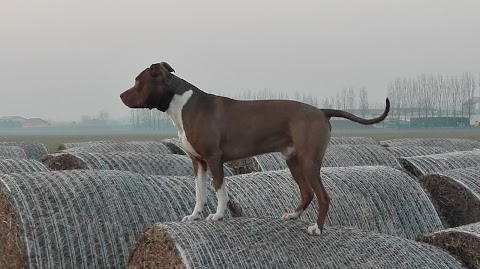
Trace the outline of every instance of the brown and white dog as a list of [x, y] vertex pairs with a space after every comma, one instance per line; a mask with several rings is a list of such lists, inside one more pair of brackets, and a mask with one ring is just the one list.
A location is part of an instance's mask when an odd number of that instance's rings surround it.
[[300, 190], [302, 200], [294, 212], [284, 214], [283, 219], [297, 219], [308, 206], [315, 195], [319, 205], [319, 211], [316, 223], [307, 229], [308, 234], [316, 235], [322, 232], [330, 201], [320, 177], [320, 170], [326, 149], [330, 139], [331, 126], [328, 120], [332, 117], [341, 117], [366, 125], [378, 123], [385, 119], [388, 114], [390, 106], [388, 97], [383, 115], [373, 119], [364, 119], [342, 110], [322, 109], [296, 101], [278, 100], [241, 101], [205, 93], [190, 83], [172, 74], [173, 68], [165, 62], [150, 65], [135, 78], [135, 85], [119, 96], [125, 105], [131, 108], [155, 108], [167, 113], [178, 131], [179, 138], [185, 150], [192, 160], [196, 183], [196, 204], [192, 214], [185, 217], [183, 221], [197, 220], [206, 202], [207, 169], [210, 169], [218, 202], [216, 213], [208, 216], [207, 220], [215, 221], [223, 218], [228, 201], [227, 190], [224, 182], [223, 163], [269, 152], [281, 152], [284, 156], [290, 171]]

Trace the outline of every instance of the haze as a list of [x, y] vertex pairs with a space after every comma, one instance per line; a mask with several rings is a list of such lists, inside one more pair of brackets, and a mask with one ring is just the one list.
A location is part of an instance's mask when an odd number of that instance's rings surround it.
[[95, 115], [102, 110], [108, 112], [111, 117], [128, 117], [130, 110], [122, 104], [118, 96], [124, 90], [132, 86], [136, 75], [154, 62], [166, 61], [175, 69], [177, 75], [191, 82], [204, 91], [233, 96], [243, 90], [268, 90], [309, 92], [320, 98], [333, 96], [344, 87], [366, 87], [372, 103], [384, 101], [388, 82], [399, 76], [408, 77], [426, 73], [441, 73], [447, 75], [457, 75], [464, 72], [472, 72], [477, 79], [480, 71], [480, 37], [478, 33], [480, 1], [409, 0], [395, 1], [374, 0], [326, 1], [125, 1], [118, 0], [85, 1], [3, 1], [0, 19], [0, 75], [1, 79], [0, 116], [16, 115], [26, 117], [38, 117], [54, 121], [69, 121], [79, 119], [81, 115]]

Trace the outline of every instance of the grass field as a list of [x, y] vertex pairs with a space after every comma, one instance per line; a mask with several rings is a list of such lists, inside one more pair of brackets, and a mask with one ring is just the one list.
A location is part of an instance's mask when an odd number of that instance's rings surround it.
[[[101, 132], [97, 133], [93, 132], [77, 134], [73, 133], [59, 133], [54, 132], [50, 133], [33, 133], [23, 132], [18, 134], [10, 133], [0, 133], [0, 141], [28, 141], [42, 143], [48, 148], [49, 152], [53, 152], [57, 150], [59, 145], [63, 143], [105, 140], [135, 140], [142, 141], [146, 140], [159, 141], [165, 138], [176, 137], [176, 133], [156, 133], [152, 132], [144, 133], [134, 132], [136, 133], [117, 132]], [[472, 128], [470, 129], [416, 129], [400, 130], [396, 129], [354, 130], [333, 130], [332, 136], [362, 136], [371, 137], [377, 141], [382, 140], [397, 138], [462, 138], [480, 141], [480, 128]]]

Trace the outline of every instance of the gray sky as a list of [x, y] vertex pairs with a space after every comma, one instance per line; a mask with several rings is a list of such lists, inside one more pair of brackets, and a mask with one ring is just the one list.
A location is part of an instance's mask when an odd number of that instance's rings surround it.
[[234, 95], [234, 91], [262, 89], [311, 92], [320, 98], [334, 95], [344, 87], [366, 87], [372, 102], [384, 101], [387, 83], [398, 76], [405, 77], [415, 76], [421, 73], [442, 73], [449, 76], [471, 71], [477, 79], [480, 71], [480, 11], [480, 1], [476, 0], [404, 0], [266, 1], [253, 0], [231, 1], [158, 1], [91, 0], [73, 1], [2, 1], [0, 21], [0, 75], [1, 81], [0, 116], [13, 115], [43, 118], [58, 121], [79, 119], [81, 115], [95, 115], [101, 110], [109, 112], [112, 117], [129, 116], [129, 109], [122, 104], [118, 95], [133, 84], [134, 76], [154, 62], [167, 61], [177, 71], [177, 75], [191, 82], [204, 91]]

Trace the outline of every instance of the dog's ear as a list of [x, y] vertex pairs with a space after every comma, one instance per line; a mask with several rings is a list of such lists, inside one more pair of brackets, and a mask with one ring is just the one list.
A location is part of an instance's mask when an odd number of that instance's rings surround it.
[[162, 63], [156, 63], [151, 65], [149, 69], [152, 76], [155, 77], [160, 75], [164, 75], [165, 76], [167, 72], [164, 71], [173, 72], [174, 72], [174, 70], [169, 64], [165, 62], [160, 62]]
[[169, 72], [175, 72], [175, 71], [169, 64], [165, 62], [161, 62], [160, 64]]

